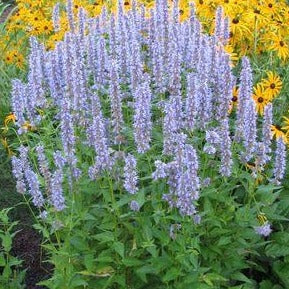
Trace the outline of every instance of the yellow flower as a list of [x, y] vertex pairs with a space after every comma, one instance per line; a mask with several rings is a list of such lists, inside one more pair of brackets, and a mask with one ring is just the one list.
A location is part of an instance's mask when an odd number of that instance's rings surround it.
[[261, 84], [260, 83], [255, 87], [254, 88], [254, 93], [252, 97], [254, 100], [256, 105], [256, 109], [259, 114], [262, 115], [263, 115], [264, 111], [264, 109], [268, 103], [269, 101], [269, 100], [268, 96], [264, 90]]
[[267, 79], [262, 80], [261, 84], [264, 88], [270, 97], [271, 99], [277, 96], [280, 92], [282, 88], [282, 82], [280, 77], [275, 73], [271, 71], [270, 71], [268, 72], [267, 73]]
[[276, 1], [274, 0], [265, 0], [261, 1], [261, 2], [264, 8], [265, 13], [270, 15], [274, 15], [275, 14], [279, 11], [278, 6], [278, 4], [274, 2]]
[[9, 156], [12, 156], [13, 154], [13, 153], [9, 146], [6, 138], [1, 138], [1, 142], [3, 146], [6, 150]]
[[231, 34], [232, 36], [231, 41], [234, 43], [238, 42], [240, 38], [245, 38], [250, 37], [252, 36], [252, 32], [250, 28], [249, 29], [248, 24], [244, 15], [237, 12], [236, 12], [231, 16], [233, 16], [231, 19], [231, 27], [230, 25], [231, 30]]
[[267, 218], [264, 213], [261, 213], [257, 216], [260, 224], [263, 225], [268, 221]]
[[283, 60], [287, 59], [289, 55], [289, 50], [288, 43], [280, 34], [278, 35], [272, 35], [271, 41], [272, 41], [271, 47], [270, 45], [269, 48], [270, 49], [277, 52], [277, 56], [281, 59]]
[[183, 1], [181, 3], [180, 1], [179, 9], [180, 21], [184, 21], [188, 19], [190, 15], [190, 11], [188, 3], [187, 3]]
[[7, 64], [12, 64], [14, 61], [14, 56], [12, 51], [9, 51], [5, 54], [4, 59]]
[[15, 60], [15, 63], [18, 68], [22, 69], [24, 66], [24, 56], [20, 53], [18, 51], [17, 56]]
[[9, 113], [11, 114], [7, 115], [4, 121], [4, 124], [5, 128], [8, 128], [8, 124], [11, 122], [15, 123], [16, 119], [15, 115], [13, 113]]
[[238, 54], [234, 52], [234, 49], [232, 45], [228, 44], [225, 47], [224, 45], [224, 49], [230, 56], [231, 61], [235, 62], [239, 60], [239, 58]]
[[284, 142], [287, 143], [288, 143], [287, 137], [285, 133], [283, 132], [281, 127], [278, 125], [272, 125], [271, 128], [272, 136], [276, 138], [276, 139], [283, 138]]
[[283, 117], [285, 121], [284, 120], [284, 125], [282, 126], [282, 130], [284, 130], [285, 131], [287, 136], [288, 136], [289, 132], [289, 118], [288, 118], [284, 116]]

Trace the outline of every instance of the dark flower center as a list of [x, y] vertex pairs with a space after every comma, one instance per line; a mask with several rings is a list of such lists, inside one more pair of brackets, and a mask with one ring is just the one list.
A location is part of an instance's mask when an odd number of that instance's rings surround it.
[[128, 6], [126, 5], [129, 5], [129, 1], [125, 1], [124, 4], [124, 5]]
[[203, 5], [202, 4], [205, 2], [203, 0], [199, 0], [199, 4]]
[[274, 89], [276, 86], [273, 82], [270, 86], [271, 89]]
[[239, 23], [239, 19], [235, 18], [232, 20], [232, 23], [237, 24]]
[[285, 44], [283, 41], [280, 41], [279, 43], [282, 48]]
[[256, 8], [254, 9], [254, 13], [259, 14], [260, 14], [260, 10]]
[[181, 8], [179, 11], [180, 16], [181, 15], [185, 14], [184, 13], [184, 12]]
[[281, 126], [279, 125], [275, 125], [275, 128], [280, 131], [282, 131], [281, 128]]
[[273, 6], [272, 2], [271, 4], [270, 2], [268, 5], [269, 8], [272, 8]]
[[259, 103], [263, 103], [264, 100], [263, 97], [259, 97], [258, 100]]
[[238, 100], [237, 96], [233, 96], [232, 101], [235, 102]]

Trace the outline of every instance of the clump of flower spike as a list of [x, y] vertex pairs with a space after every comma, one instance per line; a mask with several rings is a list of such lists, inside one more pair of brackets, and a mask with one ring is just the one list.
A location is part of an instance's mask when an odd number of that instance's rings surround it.
[[[224, 17], [222, 9], [217, 9], [217, 22], [214, 36], [210, 36], [203, 34], [193, 6], [188, 20], [180, 22], [178, 2], [174, 2], [174, 8], [170, 12], [167, 0], [157, 0], [148, 18], [144, 17], [144, 8], [134, 6], [132, 10], [125, 12], [120, 1], [118, 14], [108, 14], [104, 9], [99, 18], [89, 19], [82, 8], [76, 17], [72, 12], [73, 0], [68, 0], [66, 6], [70, 31], [65, 36], [63, 41], [58, 43], [54, 50], [47, 51], [32, 37], [31, 42], [30, 67], [27, 84], [17, 80], [13, 80], [12, 105], [19, 130], [23, 134], [23, 125], [27, 122], [37, 125], [41, 124], [40, 109], [52, 107], [56, 112], [55, 121], [59, 123], [59, 137], [62, 142], [62, 153], [56, 153], [54, 163], [57, 170], [48, 174], [42, 152], [40, 151], [41, 171], [49, 176], [52, 194], [49, 200], [57, 211], [63, 210], [65, 206], [63, 183], [68, 180], [71, 186], [83, 174], [88, 174], [95, 181], [106, 172], [110, 172], [116, 162], [111, 152], [120, 149], [120, 144], [134, 147], [138, 153], [143, 154], [149, 151], [154, 145], [154, 130], [162, 133], [163, 154], [173, 160], [167, 163], [162, 162], [162, 154], [156, 162], [156, 170], [151, 177], [156, 180], [166, 178], [170, 193], [164, 195], [170, 206], [178, 209], [182, 215], [190, 216], [199, 221], [196, 204], [202, 189], [198, 174], [200, 164], [196, 148], [191, 144], [190, 136], [193, 131], [206, 132], [207, 145], [204, 153], [215, 154], [219, 160], [219, 173], [225, 177], [231, 176], [233, 167], [232, 140], [235, 139], [242, 148], [241, 159], [246, 162], [260, 158], [256, 141], [258, 133], [256, 110], [252, 98], [252, 71], [248, 58], [243, 57], [239, 88], [239, 97], [235, 132], [231, 131], [228, 113], [233, 90], [236, 80], [232, 73], [230, 59], [223, 46], [227, 43], [229, 36], [228, 19]], [[40, 189], [35, 174], [30, 170], [26, 176], [17, 167], [20, 162], [19, 158], [13, 158], [13, 169], [19, 192], [25, 193], [27, 184], [34, 196]], [[126, 158], [124, 188], [133, 195], [137, 192], [135, 156], [130, 155]], [[280, 182], [283, 177], [286, 152], [282, 141], [278, 139], [274, 172], [274, 182]], [[271, 156], [271, 140], [269, 130], [272, 116], [269, 105], [265, 110], [262, 145], [268, 162]], [[79, 145], [89, 146], [95, 162], [89, 163], [87, 172], [81, 172], [79, 168], [80, 161], [77, 155]], [[58, 6], [54, 10], [54, 26], [58, 30]], [[70, 172], [70, 177], [64, 179], [64, 162]], [[137, 212], [140, 206], [133, 200], [130, 207]], [[36, 205], [41, 206], [44, 201], [39, 197]], [[105, 112], [107, 108], [111, 110], [108, 118]]]

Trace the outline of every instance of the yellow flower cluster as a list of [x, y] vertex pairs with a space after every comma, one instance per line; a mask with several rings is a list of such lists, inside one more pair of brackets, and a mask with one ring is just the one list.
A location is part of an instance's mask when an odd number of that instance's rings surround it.
[[289, 55], [289, 6], [285, 0], [195, 0], [199, 17], [205, 26], [211, 31], [213, 31], [214, 15], [217, 6], [222, 6], [226, 15], [230, 18], [231, 24], [230, 26], [231, 30], [230, 36], [231, 34], [230, 44], [235, 52], [240, 56], [244, 55], [257, 54], [267, 51], [274, 51], [279, 58], [283, 60], [287, 59]]
[[[277, 55], [280, 59], [285, 60], [289, 57], [289, 7], [285, 0], [179, 0], [181, 19], [186, 19], [189, 15], [189, 7], [190, 3], [194, 2], [196, 7], [197, 13], [204, 27], [211, 33], [214, 29], [214, 17], [217, 6], [223, 6], [226, 16], [230, 17], [231, 25], [231, 36], [230, 43], [227, 49], [234, 57], [268, 51], [275, 51]], [[31, 35], [35, 35], [45, 42], [48, 48], [54, 47], [54, 43], [62, 38], [68, 28], [67, 19], [64, 10], [66, 9], [61, 9], [61, 14], [60, 21], [61, 29], [56, 32], [53, 31], [52, 16], [52, 9], [57, 2], [64, 7], [66, 0], [16, 0], [18, 8], [9, 20], [7, 27], [7, 35], [0, 40], [0, 48], [5, 47], [4, 57], [6, 62], [16, 64], [19, 66], [23, 65], [23, 58], [19, 50], [15, 56], [15, 48], [19, 48], [20, 41]], [[77, 14], [78, 8], [82, 7], [88, 12], [90, 16], [97, 16], [101, 11], [104, 4], [112, 11], [116, 11], [117, 0], [73, 0], [75, 14]], [[148, 9], [154, 5], [154, 0], [139, 0], [136, 2], [145, 4]], [[124, 4], [127, 9], [130, 9], [132, 0], [124, 0]], [[7, 37], [9, 45], [7, 46]]]

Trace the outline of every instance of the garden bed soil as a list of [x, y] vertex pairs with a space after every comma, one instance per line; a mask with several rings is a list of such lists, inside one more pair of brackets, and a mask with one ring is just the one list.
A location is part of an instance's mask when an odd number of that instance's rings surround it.
[[51, 270], [51, 266], [47, 263], [43, 263], [43, 256], [41, 248], [41, 237], [33, 228], [24, 225], [21, 231], [17, 233], [14, 239], [13, 244], [13, 254], [23, 261], [23, 269], [26, 269], [25, 284], [27, 289], [44, 289], [47, 287], [40, 286], [35, 285], [41, 281], [49, 278]]

